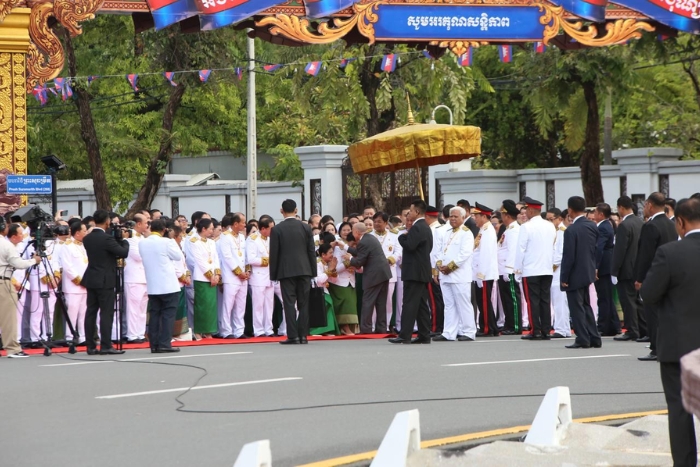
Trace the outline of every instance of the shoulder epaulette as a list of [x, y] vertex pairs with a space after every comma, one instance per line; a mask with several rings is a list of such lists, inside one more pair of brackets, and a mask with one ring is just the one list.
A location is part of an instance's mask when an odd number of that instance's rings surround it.
[[558, 229], [560, 231], [565, 231], [566, 229], [567, 228], [562, 225], [560, 225]]
[[462, 225], [461, 228], [461, 230], [465, 231], [469, 231], [469, 228], [464, 225]]
[[72, 239], [69, 239], [64, 242], [65, 245], [69, 245], [73, 243]]
[[224, 232], [224, 235], [232, 235], [232, 232], [229, 230], [228, 230]]
[[190, 237], [190, 242], [195, 243], [197, 242], [198, 238], [199, 237], [192, 237], [191, 239]]
[[258, 236], [258, 234], [256, 233], [254, 233], [250, 235], [250, 238], [253, 240], [257, 240]]
[[394, 234], [398, 234], [399, 230], [398, 228], [394, 228], [389, 231]]
[[319, 257], [318, 259], [317, 257], [317, 263], [321, 263], [322, 261], [323, 260]]

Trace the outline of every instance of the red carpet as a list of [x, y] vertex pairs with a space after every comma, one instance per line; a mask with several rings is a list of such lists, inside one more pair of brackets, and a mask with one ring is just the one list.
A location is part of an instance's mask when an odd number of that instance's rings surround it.
[[[176, 341], [172, 343], [173, 347], [181, 347], [219, 345], [245, 344], [268, 343], [274, 343], [286, 339], [286, 337], [256, 337], [258, 338], [238, 339], [222, 339], [210, 338], [197, 341]], [[351, 336], [309, 336], [308, 341], [337, 340], [374, 339], [383, 339], [392, 336], [387, 334], [360, 334]], [[123, 344], [123, 350], [146, 349], [150, 348], [148, 342], [141, 344]], [[44, 349], [24, 349], [24, 352], [30, 355], [38, 355], [43, 354]], [[54, 353], [68, 353], [68, 347], [57, 347], [51, 350]], [[77, 347], [78, 353], [85, 353], [85, 346]], [[3, 352], [4, 356], [7, 353]]]

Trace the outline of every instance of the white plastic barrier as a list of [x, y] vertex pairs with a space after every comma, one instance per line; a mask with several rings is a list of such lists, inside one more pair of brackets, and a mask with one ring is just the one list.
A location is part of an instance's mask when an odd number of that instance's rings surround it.
[[243, 446], [235, 462], [233, 467], [271, 467], [271, 459], [270, 440], [261, 440], [255, 442], [249, 443]]
[[419, 411], [415, 409], [409, 411], [401, 412], [396, 414], [380, 445], [378, 452], [371, 464], [371, 467], [405, 467], [409, 455], [416, 451], [420, 450], [420, 444], [421, 440], [420, 431]]
[[562, 433], [566, 426], [572, 422], [572, 415], [570, 393], [568, 387], [555, 387], [548, 390], [538, 410], [531, 427], [525, 439], [525, 443], [529, 444], [545, 446], [559, 446]]

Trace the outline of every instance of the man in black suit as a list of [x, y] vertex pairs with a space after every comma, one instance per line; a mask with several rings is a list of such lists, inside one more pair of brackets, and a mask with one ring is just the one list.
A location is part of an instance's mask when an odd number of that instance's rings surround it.
[[637, 256], [639, 240], [643, 222], [639, 217], [633, 214], [633, 201], [627, 196], [621, 196], [617, 202], [617, 207], [621, 220], [616, 232], [611, 269], [612, 281], [617, 283], [618, 294], [624, 317], [625, 334], [615, 337], [614, 340], [621, 341], [636, 340], [646, 335], [646, 322], [643, 317], [637, 290], [634, 285], [634, 266]]
[[379, 334], [386, 334], [387, 330], [387, 298], [389, 281], [392, 276], [390, 267], [379, 240], [371, 235], [366, 235], [367, 228], [364, 224], [358, 222], [353, 226], [352, 233], [357, 242], [357, 247], [348, 249], [349, 253], [344, 256], [344, 261], [349, 261], [349, 265], [357, 269], [363, 268], [363, 292], [360, 328], [361, 334], [372, 334], [372, 319], [373, 313], [376, 308], [376, 319], [375, 332]]
[[602, 336], [617, 336], [621, 331], [619, 317], [613, 299], [613, 286], [611, 276], [611, 270], [614, 242], [614, 230], [610, 220], [611, 208], [607, 203], [598, 203], [594, 212], [594, 219], [597, 224], [598, 236], [596, 251], [596, 276], [595, 287], [598, 301], [598, 329]]
[[675, 225], [682, 240], [668, 243], [658, 248], [651, 267], [647, 273], [640, 292], [646, 306], [652, 305], [657, 307], [659, 320], [658, 329], [655, 333], [657, 353], [660, 364], [661, 379], [668, 408], [669, 434], [674, 467], [696, 466], [697, 462], [697, 450], [693, 416], [684, 409], [681, 394], [681, 371], [680, 360], [683, 355], [700, 348], [700, 313], [697, 306], [700, 301], [700, 277], [697, 273], [697, 266], [700, 262], [700, 199], [686, 199], [678, 202], [675, 213]]
[[[402, 278], [404, 290], [401, 323], [401, 330], [399, 337], [388, 340], [392, 343], [404, 343], [427, 344], [431, 342], [430, 333], [431, 317], [427, 302], [428, 298], [428, 284], [432, 278], [432, 272], [430, 255], [433, 245], [433, 236], [430, 228], [425, 221], [426, 203], [420, 199], [412, 203], [408, 216], [412, 224], [409, 232], [398, 237], [399, 242], [403, 249], [402, 264]], [[418, 338], [411, 339], [412, 331], [417, 320], [418, 327]]]
[[270, 258], [269, 263], [270, 279], [280, 281], [280, 285], [287, 328], [287, 339], [280, 344], [306, 344], [309, 329], [308, 324], [308, 303], [312, 277], [316, 277], [317, 265], [313, 235], [309, 225], [297, 219], [297, 207], [295, 201], [288, 199], [282, 203], [281, 213], [285, 219], [272, 228], [270, 239]]
[[598, 233], [595, 223], [586, 218], [586, 203], [582, 197], [575, 196], [568, 199], [568, 210], [569, 216], [573, 221], [564, 232], [563, 253], [562, 257], [560, 282], [561, 290], [566, 292], [571, 317], [576, 335], [576, 339], [574, 343], [565, 347], [574, 349], [594, 347], [598, 348], [602, 346], [602, 341], [597, 329], [595, 318], [590, 303], [589, 287], [595, 280], [595, 271], [596, 267], [595, 256]]
[[[641, 230], [638, 251], [634, 269], [635, 286], [636, 290], [640, 290], [658, 248], [668, 242], [677, 241], [678, 237], [673, 220], [669, 220], [664, 211], [665, 205], [665, 197], [660, 191], [651, 194], [644, 204], [644, 214], [649, 220], [643, 225]], [[658, 311], [656, 305], [644, 303], [644, 312], [648, 330], [650, 346], [650, 353], [637, 359], [644, 361], [657, 361], [656, 346], [656, 332], [658, 325]]]
[[97, 312], [100, 311], [100, 355], [124, 354], [124, 351], [113, 348], [111, 342], [111, 334], [115, 308], [115, 290], [117, 274], [117, 259], [128, 257], [129, 245], [125, 239], [116, 239], [107, 232], [110, 225], [109, 211], [104, 210], [97, 210], [93, 215], [95, 226], [89, 234], [84, 237], [83, 242], [88, 258], [88, 265], [80, 284], [87, 289], [87, 306], [85, 320], [85, 336], [88, 356], [97, 354], [95, 339]]

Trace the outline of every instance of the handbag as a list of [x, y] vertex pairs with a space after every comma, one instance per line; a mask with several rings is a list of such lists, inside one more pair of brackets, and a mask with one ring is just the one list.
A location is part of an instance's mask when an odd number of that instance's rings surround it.
[[320, 328], [328, 326], [327, 320], [327, 316], [324, 287], [320, 287], [312, 286], [309, 295], [309, 328]]

